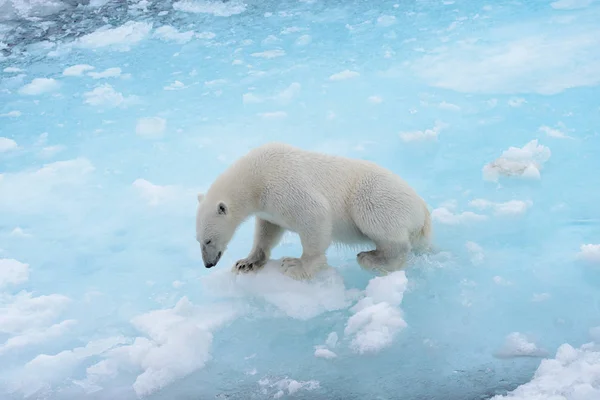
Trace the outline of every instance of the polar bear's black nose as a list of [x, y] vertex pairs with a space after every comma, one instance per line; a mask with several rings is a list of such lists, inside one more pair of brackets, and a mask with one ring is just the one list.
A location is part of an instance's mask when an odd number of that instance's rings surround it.
[[205, 263], [205, 267], [207, 268], [211, 268], [212, 267], [216, 265], [213, 263]]

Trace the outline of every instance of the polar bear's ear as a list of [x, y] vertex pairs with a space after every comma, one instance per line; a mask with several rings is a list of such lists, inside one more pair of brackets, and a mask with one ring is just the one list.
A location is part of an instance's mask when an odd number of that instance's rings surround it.
[[198, 202], [201, 203], [202, 203], [203, 200], [205, 196], [203, 193], [198, 193], [197, 196]]
[[223, 202], [222, 201], [218, 203], [217, 207], [217, 211], [219, 215], [226, 215], [228, 211], [227, 205]]

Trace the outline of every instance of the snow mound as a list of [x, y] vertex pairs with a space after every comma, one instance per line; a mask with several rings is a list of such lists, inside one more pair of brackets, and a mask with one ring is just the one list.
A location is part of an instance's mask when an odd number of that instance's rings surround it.
[[595, 344], [591, 343], [582, 346], [579, 350], [574, 348], [568, 344], [564, 344], [559, 347], [556, 353], [555, 359], [546, 359], [542, 361], [531, 381], [518, 387], [518, 388], [504, 396], [498, 395], [489, 400], [509, 399], [514, 400], [594, 400], [600, 398], [600, 348]]
[[407, 326], [399, 307], [408, 283], [404, 271], [397, 271], [385, 276], [373, 278], [365, 288], [365, 296], [350, 309], [354, 314], [348, 320], [344, 332], [345, 336], [353, 336], [350, 345], [351, 349], [359, 354], [368, 353], [375, 353], [390, 345], [398, 332]]
[[202, 282], [207, 293], [221, 297], [255, 299], [262, 303], [267, 303], [286, 315], [292, 318], [303, 320], [311, 319], [325, 312], [339, 310], [349, 307], [352, 299], [356, 298], [357, 293], [352, 290], [346, 290], [341, 276], [332, 268], [322, 271], [312, 281], [301, 281], [295, 280], [281, 273], [279, 269], [279, 261], [273, 260], [267, 263], [264, 268], [256, 273], [234, 275], [228, 270], [221, 270], [203, 277]]
[[483, 168], [483, 175], [485, 180], [497, 182], [500, 176], [515, 177], [521, 177], [527, 179], [541, 179], [541, 170], [545, 162], [547, 162], [551, 155], [551, 151], [548, 147], [538, 144], [537, 139], [531, 141], [521, 148], [511, 147], [503, 152], [499, 158], [490, 163], [486, 164]]
[[504, 345], [497, 353], [496, 355], [501, 358], [526, 357], [542, 357], [548, 354], [545, 350], [538, 347], [537, 344], [529, 340], [524, 334], [517, 332], [512, 332], [506, 337]]
[[580, 252], [576, 254], [578, 259], [589, 263], [594, 264], [600, 265], [600, 244], [585, 244], [580, 246]]

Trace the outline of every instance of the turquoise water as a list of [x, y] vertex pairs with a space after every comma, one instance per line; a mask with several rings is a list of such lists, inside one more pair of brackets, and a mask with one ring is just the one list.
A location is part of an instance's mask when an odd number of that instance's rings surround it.
[[[591, 400], [600, 398], [600, 226], [598, 171], [600, 167], [600, 4], [590, 0], [516, 2], [444, 1], [377, 2], [193, 0], [154, 2], [0, 0], [0, 397], [10, 399], [210, 399], [558, 399]], [[274, 139], [310, 149], [375, 161], [404, 177], [426, 200], [432, 212], [437, 253], [412, 259], [406, 271], [378, 279], [357, 267], [355, 250], [331, 248], [328, 261], [334, 268], [310, 282], [294, 282], [278, 273], [275, 260], [258, 274], [233, 278], [229, 267], [249, 251], [252, 241], [252, 220], [239, 229], [218, 267], [206, 271], [195, 237], [196, 198], [227, 165], [253, 147]], [[273, 259], [301, 253], [298, 237], [290, 234], [274, 252]]]

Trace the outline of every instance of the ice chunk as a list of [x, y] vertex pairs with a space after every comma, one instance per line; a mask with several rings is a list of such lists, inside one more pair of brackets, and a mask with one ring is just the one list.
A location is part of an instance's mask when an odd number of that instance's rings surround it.
[[284, 56], [286, 54], [284, 50], [280, 49], [276, 49], [272, 50], [268, 50], [261, 52], [250, 53], [252, 57], [254, 57], [267, 59], [271, 59]]
[[590, 263], [600, 265], [600, 244], [584, 244], [580, 246], [580, 250], [577, 254], [577, 259]]
[[468, 204], [475, 208], [484, 209], [493, 209], [496, 215], [517, 215], [525, 213], [526, 210], [531, 207], [533, 203], [529, 200], [525, 201], [517, 200], [511, 200], [507, 202], [499, 203], [495, 203], [488, 200], [482, 199], [475, 199]]
[[154, 37], [164, 41], [174, 42], [179, 44], [183, 44], [189, 42], [193, 38], [195, 34], [192, 30], [184, 32], [180, 32], [177, 28], [169, 25], [165, 25], [158, 28], [154, 31], [153, 36]]
[[220, 17], [228, 17], [242, 13], [246, 10], [246, 6], [243, 2], [236, 0], [226, 2], [205, 0], [182, 0], [173, 3], [173, 7], [175, 10], [192, 13], [198, 13], [211, 14]]
[[558, 349], [554, 359], [546, 359], [541, 362], [532, 380], [520, 386], [509, 394], [493, 396], [490, 400], [567, 400], [592, 400], [600, 398], [600, 388], [597, 384], [600, 380], [600, 350], [597, 345], [589, 344], [583, 345], [580, 349], [576, 349], [568, 344], [563, 344]]
[[496, 354], [497, 356], [502, 358], [523, 357], [542, 357], [548, 354], [544, 349], [540, 349], [534, 342], [529, 341], [527, 337], [523, 334], [518, 332], [511, 332], [506, 338], [503, 346]]
[[12, 117], [14, 118], [19, 117], [23, 114], [19, 111], [15, 110], [2, 114], [0, 114], [0, 117]]
[[146, 38], [152, 29], [152, 23], [129, 21], [122, 25], [114, 28], [109, 24], [89, 34], [82, 36], [77, 40], [76, 45], [79, 47], [91, 49], [108, 48], [113, 48], [122, 51], [129, 51], [132, 45], [136, 44]]
[[14, 259], [8, 259], [0, 258], [0, 289], [7, 286], [12, 285], [17, 285], [26, 282], [29, 278], [29, 265], [18, 261]]
[[111, 108], [118, 107], [126, 107], [136, 102], [138, 97], [134, 96], [125, 96], [121, 93], [116, 91], [110, 84], [105, 84], [95, 87], [92, 91], [83, 93], [84, 103], [94, 106]]
[[58, 294], [44, 295], [33, 298], [32, 293], [25, 292], [21, 292], [13, 296], [0, 293], [0, 333], [19, 334], [32, 329], [41, 329], [52, 323], [67, 305], [71, 301], [68, 297]]
[[498, 181], [500, 176], [517, 176], [529, 179], [540, 179], [540, 172], [545, 162], [547, 162], [551, 155], [550, 149], [542, 145], [539, 145], [537, 139], [531, 141], [521, 148], [511, 147], [503, 152], [499, 158], [490, 163], [486, 164], [483, 168], [483, 175], [485, 180], [492, 181]]
[[399, 134], [400, 138], [405, 142], [423, 141], [432, 140], [436, 140], [440, 132], [444, 125], [437, 122], [433, 128], [420, 131], [403, 132]]
[[457, 214], [454, 213], [445, 207], [441, 207], [433, 210], [431, 214], [432, 219], [444, 224], [451, 225], [456, 225], [484, 221], [488, 219], [488, 217], [484, 215], [479, 214], [468, 211]]
[[355, 296], [355, 292], [345, 288], [342, 277], [332, 268], [322, 271], [311, 281], [298, 281], [284, 275], [279, 269], [280, 261], [271, 260], [259, 272], [246, 274], [232, 275], [230, 271], [226, 270], [219, 271], [202, 278], [205, 288], [209, 293], [221, 297], [244, 298], [257, 298], [275, 307], [289, 317], [304, 320], [313, 318], [325, 312], [343, 309], [349, 306], [351, 301]]
[[365, 296], [350, 309], [354, 314], [348, 320], [344, 332], [345, 336], [353, 336], [350, 345], [351, 349], [359, 354], [368, 353], [375, 353], [390, 345], [398, 332], [407, 326], [399, 307], [402, 301], [407, 285], [407, 280], [404, 271], [396, 271], [388, 275], [371, 279], [365, 290]]
[[329, 78], [330, 81], [339, 81], [346, 80], [358, 77], [360, 76], [360, 73], [359, 73], [355, 71], [347, 70], [343, 70], [343, 71], [336, 73], [332, 74]]
[[28, 346], [38, 344], [52, 340], [63, 335], [71, 329], [78, 321], [72, 320], [65, 320], [59, 323], [50, 326], [37, 329], [29, 329], [25, 330], [20, 334], [9, 338], [4, 344], [0, 345], [0, 355], [7, 352]]
[[28, 95], [38, 95], [55, 91], [60, 87], [60, 84], [55, 80], [51, 78], [35, 78], [28, 84], [22, 87], [19, 91], [21, 94]]
[[3, 153], [11, 151], [17, 149], [18, 147], [17, 143], [13, 140], [5, 137], [0, 137], [0, 153]]
[[146, 117], [139, 119], [136, 125], [136, 133], [137, 135], [147, 139], [158, 139], [162, 137], [166, 128], [167, 122], [164, 118], [158, 117]]
[[80, 76], [87, 71], [92, 71], [95, 67], [92, 66], [87, 64], [78, 64], [65, 68], [63, 72], [63, 76]]
[[94, 79], [99, 79], [106, 78], [117, 77], [121, 76], [121, 69], [117, 67], [112, 67], [114, 68], [109, 68], [101, 72], [88, 72], [90, 73], [86, 74]]

